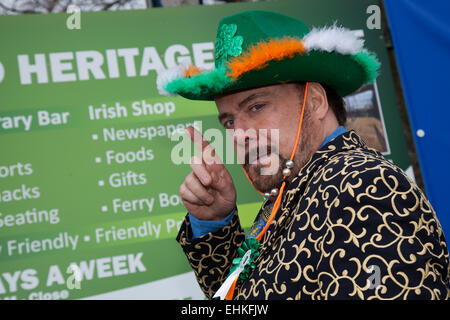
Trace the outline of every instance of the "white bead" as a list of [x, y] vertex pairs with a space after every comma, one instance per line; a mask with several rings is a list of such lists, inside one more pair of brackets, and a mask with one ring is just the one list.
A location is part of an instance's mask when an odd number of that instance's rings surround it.
[[264, 196], [266, 199], [270, 197], [271, 195], [271, 194], [267, 192], [263, 194], [265, 195]]
[[284, 176], [289, 176], [291, 174], [291, 170], [288, 168], [284, 168], [282, 172]]
[[294, 162], [291, 160], [287, 160], [286, 163], [286, 167], [289, 168], [289, 169], [294, 167]]
[[271, 195], [275, 197], [278, 196], [279, 191], [278, 188], [275, 188], [271, 190]]

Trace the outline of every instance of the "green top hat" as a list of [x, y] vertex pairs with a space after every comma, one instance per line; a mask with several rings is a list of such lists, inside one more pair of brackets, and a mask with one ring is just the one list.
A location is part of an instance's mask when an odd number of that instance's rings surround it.
[[222, 18], [219, 23], [215, 45], [215, 69], [203, 71], [193, 66], [180, 66], [173, 70], [167, 70], [159, 73], [157, 81], [160, 93], [177, 94], [192, 100], [214, 100], [215, 95], [267, 85], [290, 82], [307, 81], [317, 82], [331, 86], [342, 97], [355, 91], [365, 84], [373, 82], [380, 64], [375, 55], [363, 48], [364, 41], [352, 31], [335, 25], [329, 27], [309, 29], [305, 23], [297, 19], [274, 12], [252, 10]]

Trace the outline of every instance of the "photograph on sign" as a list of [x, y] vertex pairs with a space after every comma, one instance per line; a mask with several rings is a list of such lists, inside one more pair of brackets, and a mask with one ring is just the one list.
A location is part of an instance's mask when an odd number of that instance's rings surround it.
[[368, 146], [375, 149], [385, 155], [390, 155], [390, 150], [389, 143], [382, 112], [381, 104], [379, 100], [378, 89], [375, 82], [372, 84], [365, 85], [359, 89], [359, 90], [344, 98], [346, 104], [347, 114], [347, 122], [345, 126], [347, 130], [353, 129], [361, 136]]

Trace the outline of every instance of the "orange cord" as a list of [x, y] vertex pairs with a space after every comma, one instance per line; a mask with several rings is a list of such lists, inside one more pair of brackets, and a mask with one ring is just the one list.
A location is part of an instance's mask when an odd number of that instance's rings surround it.
[[[263, 235], [268, 228], [280, 206], [281, 202], [282, 196], [286, 183], [284, 180], [279, 190], [279, 194], [275, 202], [268, 220], [263, 228], [256, 238], [259, 242]], [[300, 118], [298, 127], [297, 134], [292, 153], [290, 159], [292, 161], [295, 155], [296, 150], [299, 142], [301, 131], [304, 114], [308, 88], [308, 82], [306, 82], [304, 97]], [[252, 184], [259, 193], [264, 194], [260, 190], [256, 189], [244, 168], [243, 169], [244, 171], [251, 184]], [[283, 175], [283, 179], [287, 178]]]
[[[259, 242], [263, 235], [268, 228], [277, 212], [280, 206], [281, 202], [282, 196], [286, 183], [284, 180], [279, 190], [279, 194], [275, 202], [268, 220], [265, 225], [265, 227], [261, 231], [256, 238]], [[306, 82], [304, 97], [297, 133], [296, 139], [292, 153], [290, 159], [292, 161], [295, 155], [299, 140], [301, 132], [305, 106], [308, 88], [308, 82]], [[225, 297], [225, 300], [232, 300], [233, 298], [236, 285], [239, 275], [234, 281], [228, 291]], [[245, 169], [243, 168], [245, 174], [248, 179], [252, 185], [259, 193], [264, 194], [254, 186]], [[283, 175], [283, 179], [287, 178]]]
[[257, 236], [256, 238], [259, 242], [260, 241], [263, 235], [268, 228], [277, 212], [280, 206], [282, 197], [282, 194], [284, 190], [285, 184], [285, 182], [283, 182], [281, 187], [279, 191], [279, 194], [276, 200], [272, 209], [271, 215], [269, 217], [263, 229]]
[[308, 82], [306, 82], [305, 89], [304, 97], [301, 114], [300, 117], [299, 124], [297, 132], [296, 140], [294, 146], [290, 159], [292, 161], [295, 155], [295, 154], [298, 144], [300, 136], [302, 125], [306, 100], [308, 88]]
[[264, 195], [264, 193], [257, 189], [254, 185], [252, 181], [248, 175], [245, 169], [244, 168], [243, 166], [242, 168], [247, 178], [250, 182], [253, 187], [254, 187], [257, 192], [258, 192], [262, 195]]

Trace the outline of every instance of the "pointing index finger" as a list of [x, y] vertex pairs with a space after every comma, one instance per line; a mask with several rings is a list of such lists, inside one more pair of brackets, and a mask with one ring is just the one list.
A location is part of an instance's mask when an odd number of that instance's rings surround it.
[[186, 128], [186, 131], [193, 142], [197, 150], [202, 154], [203, 154], [203, 150], [207, 148], [210, 145], [208, 141], [205, 140], [200, 132], [192, 126], [190, 126]]
[[203, 138], [202, 134], [195, 128], [190, 126], [185, 129], [187, 133], [193, 142], [197, 150], [200, 152], [203, 163], [204, 162], [207, 164], [222, 164], [222, 162], [216, 154], [214, 149], [208, 141]]

